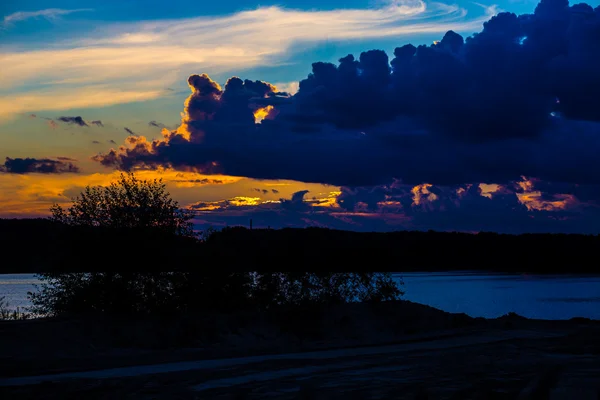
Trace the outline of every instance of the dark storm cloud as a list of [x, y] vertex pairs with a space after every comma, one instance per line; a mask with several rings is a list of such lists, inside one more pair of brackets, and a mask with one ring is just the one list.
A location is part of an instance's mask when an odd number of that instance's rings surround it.
[[[600, 39], [600, 9], [581, 4], [570, 7], [564, 0], [543, 0], [532, 15], [499, 14], [485, 23], [482, 31], [466, 39], [449, 30], [439, 42], [429, 46], [405, 45], [396, 49], [391, 60], [385, 52], [378, 50], [365, 51], [357, 58], [350, 55], [339, 60], [339, 64], [315, 63], [309, 76], [300, 82], [298, 93], [291, 97], [278, 92], [269, 83], [231, 78], [223, 89], [206, 75], [193, 75], [187, 80], [192, 92], [186, 105], [182, 127], [163, 138], [149, 143], [143, 136], [129, 142], [130, 146], [94, 158], [105, 165], [121, 168], [170, 166], [179, 169], [267, 179], [289, 179], [352, 187], [385, 184], [396, 179], [408, 184], [430, 183], [447, 186], [476, 182], [505, 183], [519, 180], [522, 175], [548, 181], [600, 185], [600, 95]], [[261, 124], [255, 124], [254, 110], [272, 105]]]
[[14, 158], [6, 157], [4, 164], [0, 164], [0, 172], [20, 174], [33, 173], [44, 173], [48, 174], [55, 173], [74, 173], [79, 172], [79, 168], [73, 163], [74, 159], [63, 157], [59, 157], [55, 160], [51, 159], [21, 158]]
[[95, 121], [91, 121], [90, 124], [95, 125], [99, 127], [104, 127], [104, 125], [101, 120], [93, 120]]
[[129, 135], [136, 136], [136, 134], [130, 129], [126, 127], [124, 127], [124, 129]]
[[72, 117], [68, 116], [62, 116], [57, 118], [56, 117], [56, 121], [65, 122], [65, 123], [78, 125], [83, 127], [87, 127], [89, 126], [86, 122], [81, 116]]

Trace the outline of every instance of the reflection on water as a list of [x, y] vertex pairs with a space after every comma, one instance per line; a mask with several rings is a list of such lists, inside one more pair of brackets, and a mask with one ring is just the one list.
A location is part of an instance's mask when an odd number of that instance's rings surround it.
[[[514, 312], [525, 317], [547, 319], [568, 319], [574, 317], [583, 317], [600, 319], [600, 276], [556, 275], [537, 276], [529, 275], [503, 275], [470, 271], [443, 273], [394, 273], [395, 278], [404, 280], [405, 299], [429, 305], [446, 311], [490, 318], [495, 318], [510, 312]], [[28, 306], [27, 292], [33, 290], [33, 284], [38, 283], [33, 274], [0, 274], [0, 297], [4, 295], [12, 308]]]

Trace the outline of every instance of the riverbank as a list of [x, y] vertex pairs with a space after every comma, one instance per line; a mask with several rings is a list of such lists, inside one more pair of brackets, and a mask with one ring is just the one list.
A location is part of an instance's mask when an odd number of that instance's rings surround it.
[[564, 321], [531, 320], [514, 315], [494, 319], [472, 318], [464, 314], [454, 314], [416, 303], [402, 300], [371, 305], [365, 304], [346, 304], [324, 309], [284, 310], [267, 313], [241, 313], [233, 315], [192, 315], [138, 318], [114, 317], [66, 317], [19, 321], [0, 321], [0, 376], [4, 377], [55, 373], [189, 360], [299, 352], [325, 349], [383, 345], [392, 343], [422, 341], [474, 332], [484, 332], [492, 330], [542, 330], [562, 333], [580, 329], [599, 329], [600, 322], [581, 318]]
[[50, 399], [75, 398], [98, 399], [125, 397], [135, 399], [199, 398], [206, 399], [339, 399], [343, 398], [366, 399], [386, 398], [415, 399], [426, 391], [431, 399], [514, 399], [524, 392], [558, 390], [568, 394], [566, 398], [586, 399], [572, 390], [584, 388], [595, 393], [595, 378], [600, 370], [600, 321], [577, 318], [566, 321], [529, 320], [512, 314], [496, 319], [471, 318], [463, 314], [453, 314], [408, 301], [395, 301], [376, 305], [348, 304], [324, 309], [284, 310], [274, 313], [138, 318], [65, 317], [27, 321], [0, 321], [0, 397], [19, 399], [33, 398]]

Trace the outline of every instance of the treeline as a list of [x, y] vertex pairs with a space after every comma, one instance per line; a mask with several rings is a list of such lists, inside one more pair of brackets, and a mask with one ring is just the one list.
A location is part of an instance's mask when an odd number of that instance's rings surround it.
[[404, 231], [385, 233], [365, 233], [317, 228], [297, 229], [248, 229], [239, 227], [227, 228], [197, 240], [140, 229], [69, 227], [44, 219], [26, 219], [12, 220], [0, 219], [0, 243], [3, 259], [0, 265], [0, 273], [14, 273], [62, 271], [194, 271], [200, 269], [238, 271], [273, 270], [386, 271], [436, 271], [473, 270], [524, 273], [600, 273], [600, 269], [594, 260], [600, 246], [600, 236], [565, 234], [533, 234], [513, 235], [490, 233], [475, 234], [438, 232]]

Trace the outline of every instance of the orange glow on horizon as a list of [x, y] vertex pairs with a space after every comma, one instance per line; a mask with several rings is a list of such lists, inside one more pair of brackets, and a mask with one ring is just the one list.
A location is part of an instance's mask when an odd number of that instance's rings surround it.
[[[72, 198], [76, 197], [86, 186], [106, 186], [118, 179], [121, 171], [114, 171], [106, 173], [78, 174], [6, 174], [0, 174], [0, 217], [37, 217], [49, 215], [49, 209], [52, 204], [57, 203], [66, 206], [70, 206]], [[199, 187], [211, 185], [225, 185], [237, 182], [245, 178], [219, 175], [204, 175], [194, 172], [182, 172], [169, 169], [160, 169], [156, 170], [139, 170], [134, 172], [139, 179], [149, 180], [162, 178], [171, 192], [178, 189]]]

